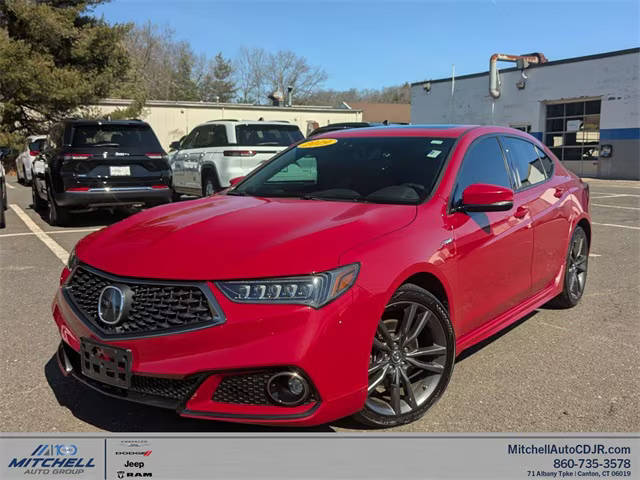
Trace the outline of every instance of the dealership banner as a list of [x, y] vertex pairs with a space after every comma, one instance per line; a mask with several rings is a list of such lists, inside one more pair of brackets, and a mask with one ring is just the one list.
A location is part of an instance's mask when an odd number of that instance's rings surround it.
[[0, 438], [0, 453], [4, 464], [0, 474], [1, 479], [47, 478], [60, 479], [224, 479], [247, 478], [299, 479], [393, 479], [462, 479], [485, 478], [497, 479], [554, 478], [640, 478], [639, 460], [640, 438], [637, 434], [548, 434], [507, 435], [503, 434], [462, 434], [329, 433], [276, 433], [266, 434], [145, 434], [138, 436], [126, 434], [3, 434]]

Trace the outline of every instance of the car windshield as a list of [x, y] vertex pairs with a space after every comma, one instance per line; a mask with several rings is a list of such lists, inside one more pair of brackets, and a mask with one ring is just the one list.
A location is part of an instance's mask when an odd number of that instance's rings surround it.
[[151, 128], [147, 125], [116, 125], [112, 124], [100, 125], [76, 125], [73, 130], [72, 147], [114, 147], [138, 149], [142, 149], [153, 152], [160, 152], [161, 148], [159, 143]]
[[240, 125], [236, 126], [236, 144], [243, 146], [289, 146], [303, 139], [304, 138], [297, 125]]
[[250, 195], [264, 197], [296, 197], [308, 199], [385, 203], [417, 204], [424, 200], [431, 192], [441, 171], [447, 156], [455, 140], [451, 138], [419, 137], [360, 137], [356, 138], [324, 138], [304, 142], [276, 157], [230, 191], [230, 195]]

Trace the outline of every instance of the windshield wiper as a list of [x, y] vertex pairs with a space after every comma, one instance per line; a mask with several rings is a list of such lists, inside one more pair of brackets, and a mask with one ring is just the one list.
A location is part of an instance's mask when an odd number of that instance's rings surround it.
[[369, 202], [362, 196], [354, 197], [329, 196], [309, 194], [303, 194], [298, 197], [305, 200], [317, 200], [334, 201], [338, 201], [359, 202], [365, 203]]
[[118, 143], [106, 142], [102, 142], [104, 143], [100, 143], [90, 144], [86, 146], [99, 147], [117, 147], [121, 145]]
[[249, 194], [244, 192], [232, 190], [226, 192], [226, 195], [241, 196], [248, 196]]

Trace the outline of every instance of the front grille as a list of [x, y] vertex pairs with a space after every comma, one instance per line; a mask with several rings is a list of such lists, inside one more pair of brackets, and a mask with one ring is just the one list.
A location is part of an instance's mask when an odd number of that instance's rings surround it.
[[147, 395], [152, 395], [182, 401], [188, 399], [195, 389], [201, 378], [196, 377], [185, 379], [170, 379], [164, 378], [133, 375], [131, 379], [131, 390], [140, 393]]
[[[254, 373], [226, 376], [221, 382], [215, 391], [212, 400], [218, 402], [240, 404], [265, 405], [278, 405], [269, 399], [266, 390], [268, 380], [276, 373], [283, 371], [274, 369]], [[312, 403], [316, 400], [313, 392], [304, 404]]]
[[[75, 270], [66, 287], [69, 297], [85, 318], [103, 337], [127, 337], [169, 333], [216, 324], [222, 322], [222, 315], [218, 313], [212, 296], [205, 295], [206, 285], [189, 284], [121, 278], [81, 266]], [[125, 318], [115, 325], [104, 324], [98, 317], [98, 303], [101, 292], [107, 285], [127, 285], [133, 293], [131, 307]]]

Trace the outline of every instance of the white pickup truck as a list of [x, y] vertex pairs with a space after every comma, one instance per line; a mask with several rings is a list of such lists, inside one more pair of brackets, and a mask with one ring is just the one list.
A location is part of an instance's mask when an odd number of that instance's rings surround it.
[[176, 196], [182, 194], [206, 196], [228, 187], [231, 179], [246, 175], [259, 165], [294, 143], [304, 138], [298, 126], [287, 122], [261, 121], [218, 120], [206, 122], [194, 128], [178, 146], [176, 142], [171, 146], [180, 148], [169, 159], [173, 174], [173, 189]]

